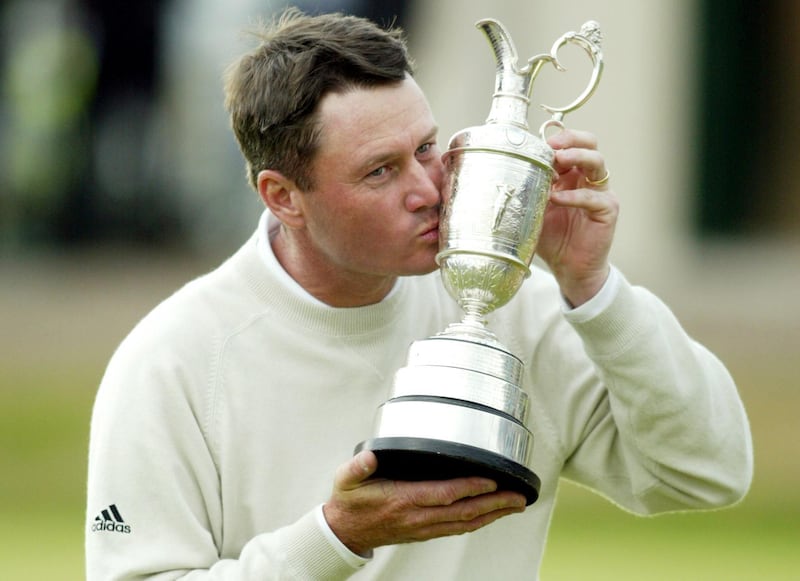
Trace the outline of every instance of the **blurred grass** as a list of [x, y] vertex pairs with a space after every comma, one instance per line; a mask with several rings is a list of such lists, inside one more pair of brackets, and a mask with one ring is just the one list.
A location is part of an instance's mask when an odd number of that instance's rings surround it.
[[541, 577], [547, 581], [582, 580], [618, 580], [747, 581], [757, 580], [788, 581], [800, 578], [800, 559], [798, 555], [800, 512], [795, 509], [786, 511], [777, 503], [764, 505], [748, 500], [734, 508], [711, 512], [673, 514], [642, 518], [630, 515], [605, 502], [587, 498], [591, 494], [570, 484], [560, 492], [560, 504], [551, 532]]
[[0, 514], [0, 579], [35, 580], [77, 580], [84, 578], [83, 543], [86, 461], [90, 410], [99, 375], [92, 370], [69, 370], [52, 368], [44, 362], [40, 368], [13, 369], [8, 363], [3, 365], [0, 380]]
[[[0, 579], [76, 581], [83, 578], [84, 499], [88, 435], [92, 401], [106, 361], [121, 338], [142, 314], [184, 280], [204, 268], [190, 263], [179, 267], [167, 259], [162, 263], [106, 269], [98, 279], [94, 262], [60, 271], [46, 268], [4, 271], [0, 277], [0, 318], [5, 326], [0, 338]], [[724, 327], [699, 329], [688, 327], [726, 361], [735, 376], [750, 416], [756, 447], [756, 478], [750, 494], [740, 506], [716, 512], [680, 514], [643, 518], [627, 514], [589, 492], [567, 483], [562, 486], [541, 574], [544, 581], [585, 580], [778, 580], [800, 579], [800, 462], [797, 455], [800, 390], [796, 389], [798, 364], [795, 353], [800, 331], [788, 337], [772, 333], [772, 345], [734, 334]], [[23, 286], [12, 291], [6, 282], [26, 280]]]
[[[778, 397], [775, 386], [766, 385], [758, 374], [744, 375], [745, 385], [759, 381], [759, 394], [749, 404], [756, 440], [759, 471], [752, 492], [741, 505], [727, 510], [643, 518], [629, 515], [589, 492], [571, 484], [563, 483], [541, 577], [550, 581], [585, 579], [602, 580], [664, 579], [741, 581], [756, 579], [785, 580], [800, 578], [800, 493], [794, 459], [786, 463], [785, 451], [796, 443], [784, 439], [792, 428], [800, 397], [797, 393]], [[75, 580], [83, 578], [84, 491], [89, 417], [100, 370], [90, 366], [74, 369], [44, 365], [16, 368], [6, 361], [0, 381], [0, 505], [0, 579], [42, 579]]]

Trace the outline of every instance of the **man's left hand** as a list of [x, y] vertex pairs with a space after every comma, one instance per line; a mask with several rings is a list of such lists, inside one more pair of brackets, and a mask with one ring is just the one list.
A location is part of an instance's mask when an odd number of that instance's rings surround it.
[[596, 137], [589, 133], [565, 129], [549, 138], [548, 143], [555, 151], [554, 166], [558, 175], [551, 188], [549, 203], [545, 213], [543, 227], [536, 251], [548, 265], [558, 281], [562, 293], [572, 306], [577, 307], [592, 298], [602, 287], [608, 276], [610, 268], [608, 258], [619, 211], [618, 199], [609, 188], [608, 173], [603, 156], [598, 150]]

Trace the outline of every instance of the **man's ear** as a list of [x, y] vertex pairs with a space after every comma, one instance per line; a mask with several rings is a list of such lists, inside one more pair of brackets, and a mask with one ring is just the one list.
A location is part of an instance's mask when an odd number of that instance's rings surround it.
[[302, 205], [302, 194], [293, 181], [287, 178], [280, 172], [273, 170], [261, 170], [257, 176], [257, 188], [259, 195], [264, 203], [281, 223], [290, 228], [298, 228], [304, 226], [305, 222]]

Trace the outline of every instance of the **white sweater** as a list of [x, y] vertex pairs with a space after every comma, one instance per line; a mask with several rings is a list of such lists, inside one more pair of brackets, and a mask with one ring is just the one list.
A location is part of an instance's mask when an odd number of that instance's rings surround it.
[[141, 321], [113, 355], [99, 391], [93, 415], [90, 447], [86, 541], [88, 579], [327, 579], [434, 580], [536, 579], [560, 476], [564, 476], [594, 489], [625, 508], [640, 513], [722, 506], [736, 501], [747, 491], [752, 471], [752, 449], [747, 421], [733, 382], [721, 362], [685, 334], [669, 310], [650, 293], [621, 279], [608, 307], [591, 316], [562, 312], [558, 289], [551, 276], [537, 269], [513, 300], [490, 317], [490, 328], [525, 364], [524, 386], [531, 396], [529, 427], [534, 435], [533, 468], [542, 481], [540, 499], [523, 513], [505, 518], [475, 533], [420, 543], [378, 548], [366, 564], [332, 539], [318, 508], [330, 495], [335, 468], [350, 457], [356, 444], [372, 436], [376, 409], [388, 396], [394, 372], [404, 365], [410, 342], [435, 334], [460, 317], [458, 308], [444, 291], [438, 274], [400, 279], [391, 294], [378, 305], [345, 309], [330, 308], [309, 296], [284, 273], [272, 255], [265, 263], [254, 236], [219, 269], [185, 286]]

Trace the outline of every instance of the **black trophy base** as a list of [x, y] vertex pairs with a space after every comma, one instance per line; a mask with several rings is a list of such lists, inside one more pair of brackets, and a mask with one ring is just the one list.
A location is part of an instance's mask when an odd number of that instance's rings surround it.
[[442, 480], [462, 477], [481, 476], [497, 482], [498, 490], [509, 490], [521, 493], [526, 497], [526, 504], [531, 505], [538, 499], [540, 487], [540, 479], [529, 469], [500, 455], [475, 447], [447, 441], [408, 437], [381, 437], [364, 441], [356, 446], [355, 453], [365, 450], [374, 451], [378, 461], [378, 467], [374, 477], [407, 481]]

